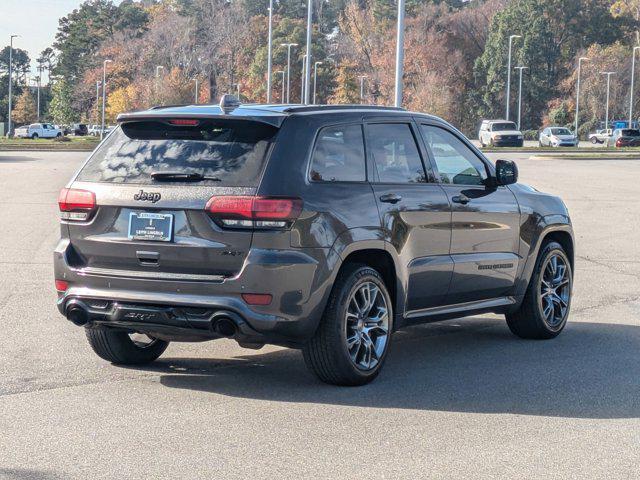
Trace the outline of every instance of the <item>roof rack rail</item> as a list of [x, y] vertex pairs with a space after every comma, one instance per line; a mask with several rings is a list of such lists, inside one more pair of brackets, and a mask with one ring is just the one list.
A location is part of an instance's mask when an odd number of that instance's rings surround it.
[[309, 112], [327, 110], [360, 110], [364, 109], [371, 110], [396, 111], [406, 111], [406, 109], [401, 107], [382, 106], [374, 105], [346, 104], [328, 104], [326, 105], [308, 105], [292, 106], [284, 109], [283, 112]]

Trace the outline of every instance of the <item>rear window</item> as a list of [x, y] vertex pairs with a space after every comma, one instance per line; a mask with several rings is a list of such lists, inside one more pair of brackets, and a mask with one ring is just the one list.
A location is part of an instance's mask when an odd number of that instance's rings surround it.
[[77, 181], [141, 184], [155, 183], [150, 173], [160, 172], [199, 173], [211, 179], [200, 181], [198, 185], [254, 186], [258, 183], [264, 164], [268, 148], [277, 131], [277, 127], [247, 120], [202, 120], [197, 126], [174, 126], [165, 121], [152, 121], [127, 123], [116, 129], [98, 148], [79, 174]]
[[640, 136], [640, 130], [634, 129], [624, 129], [621, 131], [621, 135], [624, 136], [631, 136], [635, 137], [636, 136]]

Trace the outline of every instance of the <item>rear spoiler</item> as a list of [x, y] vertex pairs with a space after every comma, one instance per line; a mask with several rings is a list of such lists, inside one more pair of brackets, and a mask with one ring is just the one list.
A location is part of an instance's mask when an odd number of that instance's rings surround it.
[[231, 114], [181, 111], [171, 111], [171, 109], [160, 109], [139, 112], [123, 113], [118, 115], [117, 120], [118, 124], [143, 121], [153, 121], [171, 119], [207, 119], [230, 120], [244, 120], [256, 122], [274, 126], [280, 128], [286, 116], [269, 112], [244, 109], [235, 111]]

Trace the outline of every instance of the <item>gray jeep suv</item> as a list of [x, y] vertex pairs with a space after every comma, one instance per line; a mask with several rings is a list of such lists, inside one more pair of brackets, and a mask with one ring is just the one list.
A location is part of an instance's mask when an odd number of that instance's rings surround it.
[[358, 106], [238, 105], [225, 97], [220, 107], [209, 105], [158, 108], [119, 116], [119, 126], [104, 140], [60, 194], [61, 238], [54, 255], [58, 310], [76, 325], [84, 326], [89, 343], [100, 357], [116, 364], [141, 364], [158, 359], [170, 341], [201, 341], [224, 337], [235, 339], [242, 347], [259, 348], [267, 343], [302, 349], [307, 366], [324, 382], [342, 385], [361, 385], [378, 375], [389, 349], [392, 332], [407, 325], [489, 312], [505, 314], [510, 331], [523, 338], [547, 339], [557, 336], [565, 325], [570, 307], [574, 251], [572, 227], [562, 200], [517, 183], [517, 167], [510, 161], [489, 162], [461, 133], [439, 118], [400, 109]]

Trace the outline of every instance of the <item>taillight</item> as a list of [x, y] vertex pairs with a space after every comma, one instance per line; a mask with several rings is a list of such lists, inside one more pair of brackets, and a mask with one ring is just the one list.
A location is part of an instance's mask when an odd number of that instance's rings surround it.
[[616, 147], [620, 147], [624, 146], [624, 143], [621, 138], [618, 138], [616, 141]]
[[77, 189], [69, 189], [65, 188], [60, 191], [58, 201], [61, 219], [71, 221], [86, 221], [95, 209], [96, 205], [95, 193], [90, 191]]
[[298, 198], [280, 197], [229, 196], [218, 196], [210, 198], [205, 209], [223, 226], [233, 228], [253, 228], [274, 229], [288, 228], [298, 217], [302, 210], [302, 200]]

